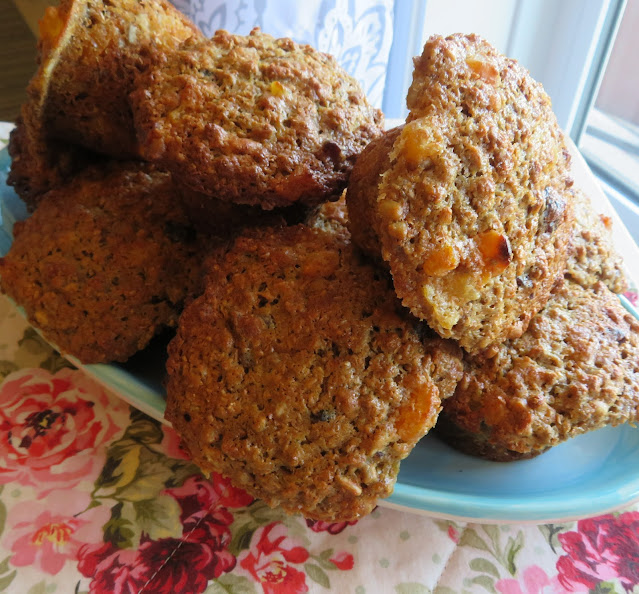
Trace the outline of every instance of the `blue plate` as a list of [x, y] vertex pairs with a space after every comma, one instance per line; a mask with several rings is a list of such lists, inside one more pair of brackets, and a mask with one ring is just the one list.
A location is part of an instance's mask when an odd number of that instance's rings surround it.
[[[532, 460], [504, 463], [490, 462], [461, 454], [431, 436], [424, 438], [402, 464], [394, 493], [379, 505], [445, 518], [489, 523], [506, 522], [527, 522], [542, 523], [564, 521], [610, 511], [639, 500], [639, 430], [625, 424], [615, 428], [605, 428], [573, 439]], [[156, 419], [163, 421], [165, 401], [162, 379], [164, 368], [162, 343], [140, 354], [124, 365], [78, 365], [124, 400]], [[5, 182], [10, 160], [6, 148], [0, 152], [0, 254], [5, 254], [11, 243], [11, 229], [13, 222], [26, 216], [24, 205]], [[633, 307], [625, 300], [624, 304], [635, 316], [639, 317]]]

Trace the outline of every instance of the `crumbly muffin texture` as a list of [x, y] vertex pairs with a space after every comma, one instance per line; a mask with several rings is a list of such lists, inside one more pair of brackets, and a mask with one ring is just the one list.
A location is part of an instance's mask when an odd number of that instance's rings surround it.
[[88, 169], [71, 182], [45, 194], [32, 216], [14, 226], [14, 241], [7, 255], [0, 259], [0, 288], [24, 308], [30, 321], [65, 354], [73, 355], [84, 363], [123, 361], [145, 346], [161, 328], [175, 326], [185, 300], [200, 290], [202, 270], [201, 246], [175, 196], [176, 192], [169, 175], [148, 165], [124, 162]]
[[30, 100], [38, 110], [41, 124], [49, 136], [77, 144], [120, 159], [139, 156], [139, 151], [128, 96], [133, 89], [135, 74], [191, 36], [203, 38], [201, 32], [167, 0], [142, 1], [136, 0], [61, 0], [58, 6], [48, 8], [40, 24], [39, 57], [40, 65], [28, 88]]
[[217, 31], [210, 41], [187, 41], [161, 63], [139, 78], [137, 89], [131, 96], [136, 126], [145, 157], [166, 167], [187, 187], [222, 200], [246, 204], [258, 204], [267, 209], [294, 203], [316, 204], [332, 196], [338, 196], [344, 187], [356, 156], [370, 140], [382, 132], [382, 113], [370, 106], [359, 84], [342, 70], [333, 57], [287, 39], [276, 39], [255, 29], [247, 36], [232, 35], [225, 31]]
[[310, 227], [320, 229], [329, 233], [346, 241], [350, 240], [350, 233], [348, 227], [348, 210], [344, 191], [339, 200], [325, 202], [309, 211], [306, 215], [304, 223]]
[[401, 461], [435, 422], [442, 397], [450, 396], [462, 371], [458, 347], [431, 335], [399, 305], [383, 273], [363, 262], [341, 236], [302, 225], [277, 229], [264, 229], [240, 236], [226, 254], [212, 264], [204, 294], [185, 309], [175, 339], [169, 344], [166, 417], [179, 433], [196, 463], [206, 472], [217, 471], [229, 477], [235, 485], [273, 505], [317, 519], [353, 519], [372, 511], [377, 499], [391, 494]]
[[595, 211], [589, 198], [582, 191], [577, 189], [574, 193], [573, 201], [574, 205], [575, 219], [568, 260], [565, 273], [569, 278], [585, 287], [592, 287], [598, 282], [603, 282], [613, 293], [622, 293], [627, 290], [628, 286], [622, 259], [615, 250], [612, 239], [612, 222], [610, 218]]
[[[445, 38], [433, 37], [426, 44], [422, 56], [416, 59], [413, 81], [408, 97], [409, 118], [392, 147], [389, 167], [381, 176], [376, 192], [368, 200], [383, 259], [389, 264], [397, 294], [414, 315], [427, 321], [441, 336], [455, 338], [470, 352], [522, 334], [533, 315], [544, 305], [556, 280], [563, 274], [572, 220], [570, 195], [569, 156], [546, 93], [516, 62], [499, 54], [489, 45], [476, 36], [457, 35]], [[351, 208], [352, 218], [362, 215]]]
[[534, 456], [570, 438], [604, 426], [637, 422], [639, 415], [639, 323], [621, 304], [617, 296], [601, 282], [587, 289], [567, 279], [553, 293], [545, 308], [533, 318], [526, 333], [517, 339], [505, 341], [493, 356], [465, 356], [466, 370], [454, 396], [446, 401], [438, 425], [440, 433], [454, 446], [470, 453], [498, 460], [507, 460]]

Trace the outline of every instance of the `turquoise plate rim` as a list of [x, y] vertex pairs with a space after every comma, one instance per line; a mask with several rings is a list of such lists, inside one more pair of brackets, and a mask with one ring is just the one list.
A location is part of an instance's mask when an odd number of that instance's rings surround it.
[[[461, 454], [430, 435], [423, 439], [402, 465], [393, 494], [388, 498], [379, 502], [381, 506], [453, 520], [483, 523], [546, 523], [573, 520], [615, 510], [639, 500], [639, 440], [639, 430], [629, 425], [608, 427], [573, 439], [532, 460], [504, 463], [490, 462]], [[168, 424], [164, 419], [165, 400], [161, 374], [156, 369], [146, 372], [134, 371], [121, 364], [84, 365], [70, 356], [70, 361], [126, 402], [154, 418]], [[5, 181], [11, 160], [5, 147], [0, 153], [0, 256], [7, 252], [11, 244], [11, 228], [14, 222], [27, 216], [24, 205]], [[639, 319], [638, 313], [626, 298], [622, 297], [623, 305]]]

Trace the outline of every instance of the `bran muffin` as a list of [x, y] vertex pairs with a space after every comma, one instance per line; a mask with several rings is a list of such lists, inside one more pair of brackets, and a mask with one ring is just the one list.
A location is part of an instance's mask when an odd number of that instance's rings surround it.
[[21, 107], [21, 114], [11, 132], [8, 149], [11, 160], [10, 169], [7, 178], [7, 184], [13, 187], [18, 196], [24, 201], [29, 211], [33, 212], [41, 197], [50, 190], [66, 183], [79, 171], [99, 158], [85, 149], [62, 141], [52, 140], [47, 137], [38, 120], [33, 118], [32, 105], [28, 102]]
[[190, 40], [160, 63], [138, 78], [138, 87], [131, 97], [136, 127], [145, 158], [167, 167], [182, 184], [221, 200], [245, 204], [259, 204], [264, 210], [299, 202], [314, 204], [339, 195], [344, 187], [356, 156], [369, 141], [382, 132], [382, 113], [370, 106], [358, 82], [343, 71], [333, 57], [287, 39], [276, 39], [255, 29], [247, 37], [219, 31], [208, 41]]
[[369, 216], [381, 247], [381, 254], [392, 272], [396, 293], [413, 314], [424, 320], [442, 336], [456, 339], [470, 353], [523, 333], [533, 315], [544, 305], [554, 284], [563, 275], [572, 221], [572, 206], [570, 195], [569, 155], [546, 93], [516, 62], [503, 56], [477, 36], [432, 37], [415, 63], [414, 78], [406, 101], [411, 111], [389, 154], [390, 163], [364, 208], [372, 209], [372, 216], [351, 208], [352, 219]]
[[199, 242], [178, 202], [170, 175], [139, 163], [115, 163], [108, 166], [87, 169], [67, 184], [45, 194], [32, 217], [14, 225], [14, 241], [7, 255], [0, 259], [0, 288], [24, 309], [30, 321], [63, 352], [74, 356], [84, 363], [123, 361], [145, 346], [158, 331], [167, 326], [175, 326], [185, 300], [200, 289], [202, 267]]
[[37, 107], [42, 125], [48, 135], [118, 158], [134, 157], [139, 155], [128, 95], [132, 90], [135, 73], [191, 36], [204, 38], [197, 28], [166, 0], [143, 1], [133, 0], [61, 0], [57, 7], [49, 7], [40, 23], [39, 55], [40, 67], [28, 86], [29, 98]]
[[437, 425], [437, 433], [453, 446], [468, 453], [502, 461], [533, 457], [570, 438], [604, 426], [636, 422], [639, 417], [639, 323], [621, 304], [617, 296], [601, 282], [588, 289], [566, 278], [553, 292], [545, 308], [533, 318], [525, 334], [499, 346], [495, 355], [488, 358], [482, 354], [465, 357], [466, 370], [454, 396], [446, 401]]
[[360, 260], [348, 242], [334, 234], [300, 225], [275, 229], [261, 229], [239, 237], [223, 258], [215, 260], [208, 275], [205, 292], [184, 310], [175, 339], [169, 345], [166, 418], [173, 424], [196, 463], [206, 472], [219, 472], [229, 477], [233, 483], [272, 506], [281, 505], [285, 510], [324, 520], [359, 518], [373, 509], [377, 498], [391, 495], [401, 461], [435, 422], [442, 398], [450, 395], [462, 372], [460, 352], [454, 344], [428, 334], [424, 326], [402, 309], [383, 274]]
[[581, 190], [575, 190], [573, 201], [574, 205], [575, 219], [569, 255], [565, 273], [571, 280], [580, 284], [585, 288], [594, 286], [598, 282], [603, 282], [613, 293], [622, 293], [627, 290], [628, 285], [621, 257], [616, 253], [612, 238], [612, 222], [609, 217], [599, 214], [594, 210], [590, 200]]

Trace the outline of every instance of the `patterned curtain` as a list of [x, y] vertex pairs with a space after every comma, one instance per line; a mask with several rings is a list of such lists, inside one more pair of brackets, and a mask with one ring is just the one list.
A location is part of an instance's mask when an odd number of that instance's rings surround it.
[[172, 0], [174, 4], [197, 24], [205, 34], [210, 35], [217, 29], [225, 29], [233, 33], [246, 34], [255, 26], [276, 37], [290, 37], [299, 43], [307, 43], [319, 50], [333, 54], [346, 71], [360, 81], [372, 104], [381, 108], [388, 60], [393, 36], [393, 0]]

